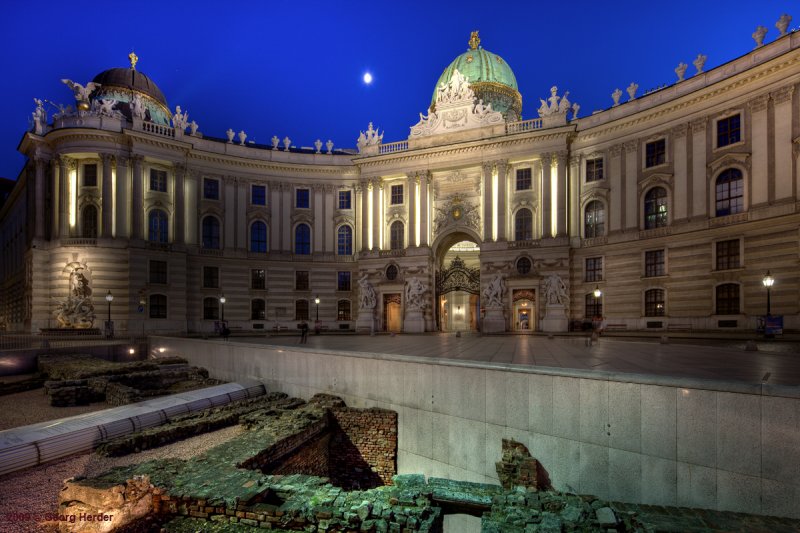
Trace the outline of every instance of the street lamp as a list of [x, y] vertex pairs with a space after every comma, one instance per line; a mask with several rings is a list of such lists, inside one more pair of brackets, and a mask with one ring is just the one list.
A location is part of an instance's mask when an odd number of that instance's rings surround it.
[[318, 323], [319, 319], [319, 309], [320, 299], [318, 295], [317, 295], [314, 300], [316, 305], [316, 320]]
[[596, 298], [594, 299], [598, 299], [602, 296], [602, 292], [599, 288], [599, 285], [596, 285], [595, 289], [593, 291], [593, 296]]
[[221, 305], [221, 321], [223, 322], [225, 321], [224, 314], [224, 306], [226, 302], [226, 299], [224, 295], [219, 296], [219, 301]]
[[105, 298], [108, 304], [108, 317], [106, 325], [106, 334], [107, 338], [113, 338], [113, 326], [111, 320], [111, 304], [114, 298], [110, 290], [109, 290]]
[[769, 269], [766, 274], [762, 280], [762, 284], [766, 287], [767, 291], [767, 317], [771, 316], [771, 296], [770, 292], [775, 280], [771, 275]]

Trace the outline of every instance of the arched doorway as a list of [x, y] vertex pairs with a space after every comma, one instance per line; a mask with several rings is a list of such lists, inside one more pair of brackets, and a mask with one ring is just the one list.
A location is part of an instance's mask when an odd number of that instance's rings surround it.
[[438, 267], [436, 275], [436, 311], [437, 329], [441, 331], [477, 331], [480, 313], [480, 263], [479, 256], [480, 250], [477, 244], [470, 240], [461, 240], [448, 247], [437, 261]]
[[514, 331], [527, 332], [532, 332], [536, 330], [535, 293], [533, 289], [522, 289], [518, 290], [514, 289], [512, 293], [513, 307], [513, 313], [512, 328]]

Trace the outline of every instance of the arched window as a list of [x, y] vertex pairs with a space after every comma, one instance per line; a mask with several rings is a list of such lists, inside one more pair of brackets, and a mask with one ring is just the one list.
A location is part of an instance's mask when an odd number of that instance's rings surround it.
[[667, 226], [668, 219], [667, 192], [663, 187], [654, 187], [645, 194], [644, 210], [645, 212], [645, 229], [652, 229]]
[[352, 227], [344, 225], [338, 229], [337, 254], [340, 255], [352, 255], [353, 251], [352, 243], [353, 237]]
[[716, 181], [715, 193], [716, 203], [716, 216], [720, 217], [739, 213], [744, 210], [744, 181], [741, 171], [737, 169], [732, 168], [724, 171], [719, 175]]
[[524, 275], [529, 273], [531, 269], [532, 264], [529, 258], [525, 257], [522, 257], [517, 260], [516, 266], [517, 270], [520, 275]]
[[93, 205], [87, 205], [82, 212], [82, 237], [87, 238], [97, 238], [98, 231], [97, 214], [97, 208]]
[[265, 320], [265, 299], [253, 299], [251, 302], [251, 320]]
[[220, 315], [219, 311], [220, 309], [220, 303], [218, 298], [214, 297], [206, 297], [203, 301], [203, 318], [207, 320], [218, 320]]
[[299, 224], [295, 230], [295, 254], [308, 255], [311, 253], [311, 232], [310, 227], [306, 224]]
[[250, 251], [257, 253], [267, 253], [267, 227], [265, 223], [261, 221], [256, 221], [251, 225], [250, 236]]
[[295, 320], [309, 320], [309, 304], [308, 300], [297, 300], [295, 306]]
[[148, 218], [149, 237], [149, 241], [160, 243], [168, 243], [168, 218], [166, 212], [159, 209], [155, 209], [150, 211]]
[[404, 248], [404, 224], [400, 221], [396, 221], [391, 224], [390, 229], [390, 248], [393, 250], [400, 250]]
[[156, 318], [167, 319], [167, 298], [165, 295], [157, 294], [152, 294], [149, 299], [149, 318]]
[[524, 208], [518, 211], [515, 217], [515, 241], [524, 241], [533, 239], [532, 228], [532, 215], [530, 209]]
[[645, 292], [645, 317], [660, 317], [665, 315], [665, 296], [664, 298], [665, 291], [662, 289], [650, 289]]
[[584, 238], [592, 238], [599, 237], [604, 235], [605, 221], [605, 212], [603, 203], [599, 201], [595, 200], [588, 203], [585, 208], [584, 215]]
[[716, 288], [716, 314], [721, 315], [728, 315], [739, 314], [740, 310], [740, 302], [739, 285], [734, 283], [720, 284]]
[[348, 300], [339, 300], [337, 304], [337, 321], [347, 321], [351, 320], [351, 302]]
[[590, 319], [598, 318], [603, 316], [602, 296], [596, 298], [593, 293], [585, 294], [585, 318]]
[[202, 223], [202, 240], [203, 248], [210, 249], [220, 249], [220, 224], [217, 218], [209, 215], [203, 218]]

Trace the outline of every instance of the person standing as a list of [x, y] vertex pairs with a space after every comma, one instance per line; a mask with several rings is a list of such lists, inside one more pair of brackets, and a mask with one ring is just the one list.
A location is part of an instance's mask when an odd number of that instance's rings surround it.
[[303, 320], [300, 325], [301, 336], [300, 340], [300, 344], [304, 344], [307, 343], [308, 327], [308, 323], [304, 320]]

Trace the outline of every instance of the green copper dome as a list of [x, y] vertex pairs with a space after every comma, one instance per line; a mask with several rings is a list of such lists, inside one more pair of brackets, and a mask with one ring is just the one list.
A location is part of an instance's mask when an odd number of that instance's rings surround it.
[[438, 86], [449, 81], [453, 73], [456, 69], [469, 80], [470, 87], [478, 98], [483, 100], [485, 104], [491, 103], [494, 110], [502, 112], [506, 117], [506, 121], [519, 120], [521, 114], [522, 100], [519, 92], [515, 75], [510, 67], [503, 58], [481, 47], [477, 31], [473, 31], [469, 43], [469, 50], [458, 56], [444, 69], [435, 86], [431, 104], [435, 104]]

